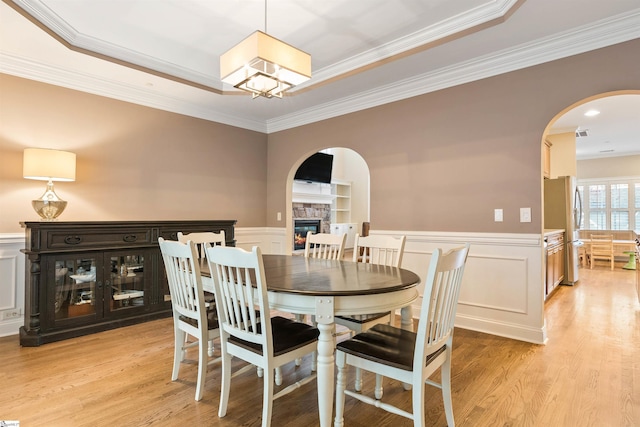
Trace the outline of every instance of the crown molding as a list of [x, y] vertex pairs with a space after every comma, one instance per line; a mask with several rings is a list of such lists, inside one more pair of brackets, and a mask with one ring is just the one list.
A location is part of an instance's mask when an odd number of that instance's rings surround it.
[[498, 75], [631, 40], [640, 38], [640, 8], [632, 12], [537, 40], [495, 53], [440, 69], [338, 100], [267, 121], [268, 133], [279, 131], [377, 106]]
[[191, 103], [184, 99], [180, 99], [130, 85], [96, 76], [47, 65], [25, 58], [3, 52], [0, 52], [0, 72], [24, 78], [123, 101], [171, 112], [265, 133], [267, 132], [266, 123], [226, 114], [213, 109], [202, 108]]
[[187, 68], [134, 51], [79, 32], [51, 10], [46, 4], [39, 0], [12, 0], [13, 3], [41, 24], [43, 30], [47, 31], [70, 49], [94, 56], [101, 55], [116, 63], [131, 64], [133, 68], [140, 67], [149, 73], [171, 76], [214, 91], [221, 91], [223, 86], [221, 81], [203, 73], [196, 72], [192, 69]]
[[487, 55], [364, 92], [266, 121], [251, 120], [226, 114], [216, 110], [196, 106], [185, 99], [167, 96], [126, 84], [43, 64], [30, 59], [0, 52], [0, 72], [150, 107], [265, 133], [271, 133], [319, 121], [450, 87], [490, 77], [634, 39], [640, 38], [640, 8], [631, 12], [575, 29], [544, 38], [493, 54]]
[[514, 7], [518, 4], [520, 0], [503, 0], [491, 2], [439, 22], [435, 25], [420, 30], [341, 61], [319, 70], [314, 70], [313, 79], [306, 83], [298, 86], [294, 90], [299, 90], [311, 85], [315, 85], [362, 68], [380, 61], [435, 42], [458, 33], [464, 33], [469, 30], [482, 25], [502, 18]]

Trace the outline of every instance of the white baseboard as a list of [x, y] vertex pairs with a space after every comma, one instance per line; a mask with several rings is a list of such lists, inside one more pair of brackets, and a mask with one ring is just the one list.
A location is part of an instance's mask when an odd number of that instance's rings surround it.
[[535, 328], [514, 324], [507, 324], [503, 322], [499, 322], [484, 318], [479, 318], [457, 314], [456, 319], [455, 326], [461, 328], [504, 337], [537, 344], [546, 344], [547, 340], [546, 329], [546, 324], [541, 328]]

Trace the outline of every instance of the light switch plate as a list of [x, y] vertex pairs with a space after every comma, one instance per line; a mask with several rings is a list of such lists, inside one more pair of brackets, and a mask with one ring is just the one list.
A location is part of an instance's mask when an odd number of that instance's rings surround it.
[[520, 222], [531, 222], [531, 208], [520, 208]]
[[494, 212], [494, 221], [497, 222], [502, 222], [503, 220], [503, 210], [501, 209], [495, 209]]

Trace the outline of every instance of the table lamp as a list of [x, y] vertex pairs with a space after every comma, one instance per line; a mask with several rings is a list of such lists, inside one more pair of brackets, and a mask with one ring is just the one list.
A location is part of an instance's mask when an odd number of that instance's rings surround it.
[[23, 177], [28, 179], [43, 180], [48, 181], [47, 188], [44, 194], [38, 199], [32, 201], [33, 208], [44, 221], [54, 221], [65, 209], [67, 202], [59, 198], [54, 190], [53, 181], [75, 181], [76, 163], [76, 157], [75, 153], [50, 149], [28, 148], [24, 150], [23, 159]]

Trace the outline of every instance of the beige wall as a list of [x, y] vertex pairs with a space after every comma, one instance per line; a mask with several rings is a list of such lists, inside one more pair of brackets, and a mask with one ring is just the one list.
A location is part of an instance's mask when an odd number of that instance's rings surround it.
[[[607, 178], [614, 177], [625, 177], [640, 176], [640, 155], [635, 156], [611, 157], [598, 159], [580, 160], [577, 163], [578, 170], [577, 177], [580, 179]], [[637, 143], [640, 144], [640, 139]]]
[[[603, 49], [269, 135], [254, 132], [0, 74], [1, 111], [0, 142], [0, 232], [20, 232], [19, 221], [38, 219], [29, 202], [43, 193], [45, 183], [21, 178], [22, 149], [29, 146], [65, 149], [78, 153], [77, 182], [56, 184], [59, 195], [70, 202], [62, 220], [238, 219], [238, 226], [285, 226], [284, 221], [276, 221], [276, 212], [287, 212], [287, 180], [305, 156], [320, 149], [339, 146], [353, 149], [365, 158], [371, 173], [371, 221], [376, 229], [478, 232], [533, 233], [541, 232], [541, 143], [546, 125], [563, 109], [580, 100], [599, 93], [640, 88], [640, 68], [636, 65], [640, 39]], [[532, 207], [532, 223], [518, 222], [519, 207]], [[504, 208], [504, 223], [493, 223], [493, 208]]]
[[45, 188], [45, 182], [22, 179], [22, 152], [25, 147], [57, 148], [77, 153], [77, 177], [75, 182], [55, 184], [56, 190], [60, 197], [69, 202], [61, 220], [237, 219], [239, 226], [265, 226], [266, 158], [267, 152], [266, 135], [260, 133], [167, 112], [10, 76], [0, 74], [0, 233], [22, 232], [19, 221], [39, 219], [31, 207], [31, 200], [41, 196]]
[[[542, 160], [541, 143], [546, 126], [563, 109], [582, 99], [600, 93], [640, 87], [640, 69], [637, 65], [637, 53], [640, 49], [640, 39], [610, 47], [514, 72], [280, 132], [269, 134], [267, 214], [268, 226], [284, 226], [275, 220], [277, 211], [286, 211], [287, 181], [305, 154], [331, 145], [351, 148], [361, 154], [368, 164], [371, 175], [371, 221], [376, 229], [521, 233], [540, 233], [542, 229], [541, 206]], [[532, 223], [519, 223], [520, 207], [532, 207]], [[493, 222], [493, 208], [504, 208], [504, 223]]]
[[575, 132], [568, 133], [549, 135], [545, 138], [552, 144], [550, 156], [550, 178], [556, 178], [560, 176], [576, 176], [577, 172], [576, 159], [576, 141]]

